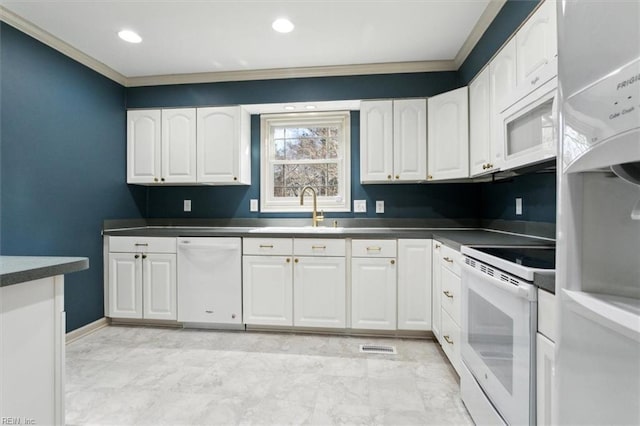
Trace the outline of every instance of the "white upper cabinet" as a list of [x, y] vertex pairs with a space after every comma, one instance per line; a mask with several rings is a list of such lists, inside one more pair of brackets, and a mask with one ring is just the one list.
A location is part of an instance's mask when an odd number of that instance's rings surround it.
[[428, 175], [429, 181], [465, 178], [469, 176], [469, 128], [468, 91], [466, 87], [451, 91], [428, 98]]
[[393, 177], [393, 100], [382, 100], [380, 101], [362, 101], [360, 112], [360, 128], [361, 182], [390, 182]]
[[518, 92], [524, 96], [557, 75], [557, 37], [556, 14], [556, 1], [546, 0], [526, 22], [516, 34], [517, 80]]
[[361, 101], [360, 121], [361, 137], [360, 141], [361, 157], [361, 183], [369, 183], [417, 182], [426, 180], [426, 168], [427, 148], [426, 129], [427, 125], [426, 110], [426, 99], [407, 99], [401, 100]]
[[193, 183], [196, 179], [196, 108], [190, 108], [188, 109], [176, 109], [162, 110], [162, 129], [161, 182], [168, 183]]
[[496, 149], [492, 146], [491, 129], [491, 120], [492, 116], [490, 108], [490, 88], [489, 67], [486, 67], [469, 86], [469, 131], [470, 145], [469, 150], [470, 160], [470, 175], [475, 176], [497, 170], [496, 159]]
[[127, 183], [136, 183], [145, 184], [159, 182], [161, 175], [161, 110], [133, 110], [127, 112]]
[[393, 148], [394, 180], [403, 181], [424, 181], [427, 174], [427, 103], [425, 99], [410, 99], [406, 100], [393, 100], [393, 127], [394, 141]]
[[492, 113], [496, 116], [510, 105], [516, 99], [512, 99], [515, 94], [517, 85], [516, 68], [516, 46], [515, 39], [512, 40], [506, 44], [494, 58], [489, 65], [490, 73], [490, 88], [491, 92], [490, 99]]
[[197, 109], [197, 149], [198, 153], [197, 174], [197, 183], [216, 184], [244, 184], [249, 185], [251, 181], [250, 166], [250, 116], [248, 112], [239, 106], [233, 107], [223, 107], [201, 108]]

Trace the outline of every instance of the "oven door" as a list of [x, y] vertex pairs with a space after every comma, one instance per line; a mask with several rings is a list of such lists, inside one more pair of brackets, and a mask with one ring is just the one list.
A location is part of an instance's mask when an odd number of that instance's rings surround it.
[[535, 351], [536, 298], [535, 287], [520, 281], [518, 285], [505, 282], [495, 277], [490, 276], [471, 266], [463, 263], [462, 278], [462, 321], [461, 358], [506, 423], [514, 425], [535, 424], [535, 411], [531, 400], [535, 395], [534, 388], [535, 366], [533, 355]]

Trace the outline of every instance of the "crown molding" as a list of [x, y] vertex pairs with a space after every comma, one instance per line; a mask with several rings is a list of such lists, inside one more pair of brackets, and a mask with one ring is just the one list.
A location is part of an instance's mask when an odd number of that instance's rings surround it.
[[307, 67], [228, 71], [150, 76], [127, 77], [48, 32], [1, 6], [0, 7], [0, 20], [108, 78], [126, 87], [207, 83], [241, 81], [298, 78], [344, 76], [452, 71], [457, 71], [470, 53], [507, 0], [490, 0], [485, 10], [453, 60], [403, 62]]
[[409, 73], [444, 71], [457, 71], [454, 61], [417, 61], [415, 62], [404, 62], [369, 64], [288, 68], [231, 71], [185, 74], [132, 77], [127, 79], [127, 86], [131, 87], [163, 85], [203, 83], [257, 80], [341, 76], [380, 74]]
[[469, 35], [458, 52], [453, 61], [455, 65], [456, 70], [460, 68], [487, 29], [505, 4], [507, 0], [491, 0], [487, 6]]
[[101, 62], [88, 55], [48, 32], [33, 24], [0, 5], [0, 20], [37, 40], [84, 65], [102, 75], [124, 86], [127, 86], [127, 78], [113, 69]]

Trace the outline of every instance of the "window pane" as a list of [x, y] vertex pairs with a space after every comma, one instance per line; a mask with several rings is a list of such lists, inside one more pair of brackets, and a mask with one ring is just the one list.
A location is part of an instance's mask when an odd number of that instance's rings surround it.
[[274, 166], [274, 197], [295, 197], [299, 196], [299, 191], [305, 186], [312, 186], [317, 192], [318, 196], [338, 196], [338, 164], [317, 164], [313, 165], [303, 164], [287, 164]]
[[285, 158], [285, 141], [282, 139], [278, 139], [274, 140], [274, 158], [278, 160], [284, 160]]
[[339, 143], [337, 139], [333, 138], [326, 140], [326, 148], [327, 156], [324, 158], [338, 158], [339, 156]]

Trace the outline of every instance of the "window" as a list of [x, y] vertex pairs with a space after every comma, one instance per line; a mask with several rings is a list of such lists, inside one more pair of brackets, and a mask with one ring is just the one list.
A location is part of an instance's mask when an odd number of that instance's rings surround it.
[[339, 112], [283, 114], [261, 115], [261, 212], [285, 212], [310, 211], [311, 199], [301, 206], [299, 198], [300, 190], [306, 186], [312, 186], [317, 192], [318, 210], [331, 211], [350, 211], [350, 118], [349, 111]]

